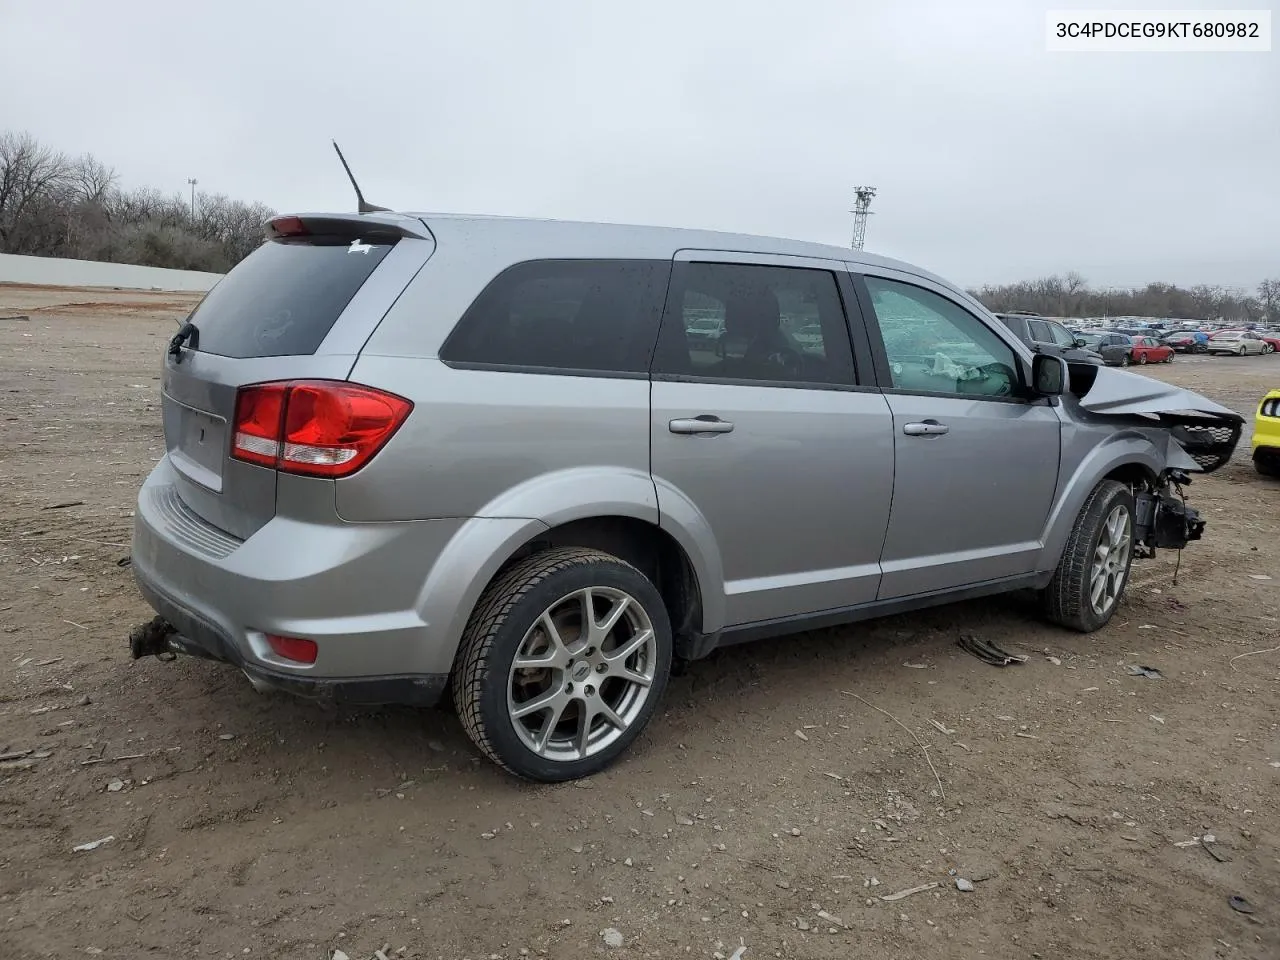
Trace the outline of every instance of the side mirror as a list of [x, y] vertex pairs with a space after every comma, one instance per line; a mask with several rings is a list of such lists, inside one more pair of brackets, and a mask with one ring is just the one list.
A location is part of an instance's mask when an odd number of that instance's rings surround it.
[[1088, 344], [1086, 340], [1082, 338], [1077, 337], [1074, 341], [1074, 345], [1079, 348], [1086, 347]]
[[1067, 361], [1060, 357], [1046, 354], [1037, 354], [1032, 361], [1032, 388], [1038, 396], [1058, 396], [1066, 392], [1069, 379], [1069, 373]]

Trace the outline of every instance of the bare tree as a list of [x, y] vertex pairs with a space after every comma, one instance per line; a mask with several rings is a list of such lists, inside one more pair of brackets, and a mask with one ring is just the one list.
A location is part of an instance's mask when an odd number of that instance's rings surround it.
[[38, 143], [29, 133], [0, 133], [0, 252], [70, 257], [214, 271], [227, 271], [263, 241], [265, 223], [274, 213], [263, 204], [247, 204], [222, 196], [201, 195], [195, 214], [184, 197], [147, 188], [126, 191], [119, 188], [115, 171], [88, 153], [73, 159]]
[[1280, 322], [1280, 279], [1265, 279], [1258, 285], [1258, 297], [1261, 312], [1265, 315], [1268, 322], [1275, 323]]
[[47, 211], [36, 211], [58, 189], [67, 185], [72, 168], [64, 155], [41, 145], [28, 133], [0, 133], [0, 252], [26, 253], [28, 247], [37, 245], [35, 237], [41, 232], [36, 221], [47, 219]]
[[1221, 287], [1202, 285], [1187, 289], [1166, 283], [1152, 283], [1140, 289], [1091, 289], [1080, 274], [1069, 273], [1061, 277], [1055, 276], [997, 286], [985, 286], [973, 294], [994, 311], [1025, 310], [1052, 316], [1071, 317], [1136, 316], [1209, 321], [1254, 322], [1267, 319], [1273, 322], [1280, 320], [1280, 280], [1263, 281], [1256, 297], [1244, 296]]

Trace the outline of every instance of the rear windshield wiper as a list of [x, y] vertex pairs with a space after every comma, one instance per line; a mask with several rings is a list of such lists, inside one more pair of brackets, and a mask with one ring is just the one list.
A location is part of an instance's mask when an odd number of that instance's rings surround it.
[[183, 322], [179, 330], [170, 340], [167, 353], [175, 358], [175, 363], [181, 363], [184, 345], [189, 349], [194, 350], [198, 349], [199, 337], [199, 331], [195, 324], [188, 320]]

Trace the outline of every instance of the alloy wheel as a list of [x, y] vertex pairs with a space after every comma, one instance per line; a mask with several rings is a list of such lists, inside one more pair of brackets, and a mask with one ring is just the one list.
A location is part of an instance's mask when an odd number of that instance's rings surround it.
[[507, 695], [508, 714], [515, 731], [525, 746], [543, 758], [564, 762], [580, 760], [604, 750], [622, 736], [641, 713], [653, 687], [658, 666], [658, 649], [653, 623], [641, 604], [624, 590], [596, 586], [572, 592], [547, 607], [522, 639], [510, 668]]
[[1132, 545], [1132, 521], [1130, 512], [1124, 504], [1117, 504], [1108, 515], [1095, 551], [1091, 570], [1089, 590], [1090, 603], [1095, 613], [1101, 615], [1107, 613], [1117, 600], [1123, 588]]

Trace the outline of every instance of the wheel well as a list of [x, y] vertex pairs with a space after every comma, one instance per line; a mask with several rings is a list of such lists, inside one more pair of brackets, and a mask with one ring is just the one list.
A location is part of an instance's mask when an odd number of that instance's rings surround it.
[[510, 565], [535, 553], [559, 547], [576, 547], [593, 548], [612, 555], [636, 567], [654, 583], [663, 599], [672, 626], [677, 655], [684, 656], [701, 635], [702, 613], [700, 589], [693, 566], [684, 550], [670, 534], [654, 524], [634, 518], [619, 516], [603, 516], [571, 521], [539, 534], [516, 550], [504, 563], [491, 582], [501, 577]]
[[1135, 462], [1118, 466], [1109, 472], [1104, 478], [1120, 482], [1129, 487], [1131, 491], [1135, 491], [1155, 486], [1157, 478], [1148, 468]]

